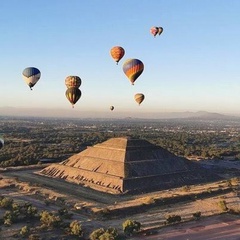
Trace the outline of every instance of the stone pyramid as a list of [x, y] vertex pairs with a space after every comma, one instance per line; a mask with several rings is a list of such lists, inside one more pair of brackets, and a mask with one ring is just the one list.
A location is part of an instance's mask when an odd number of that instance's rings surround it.
[[119, 138], [112, 138], [106, 141], [87, 148], [81, 152], [72, 156], [61, 163], [54, 163], [43, 169], [38, 173], [43, 175], [55, 178], [59, 178], [82, 185], [86, 185], [90, 187], [98, 190], [116, 194], [130, 192], [141, 192], [159, 190], [206, 182], [210, 182], [219, 179], [216, 175], [212, 174], [211, 171], [203, 168], [198, 164], [181, 157], [179, 157], [160, 147], [152, 144], [145, 140], [139, 139], [134, 139], [130, 137], [121, 137]]

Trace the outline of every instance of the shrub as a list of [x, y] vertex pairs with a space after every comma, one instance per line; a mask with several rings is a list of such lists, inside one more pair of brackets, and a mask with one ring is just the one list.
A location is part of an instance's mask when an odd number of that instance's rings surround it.
[[20, 233], [21, 236], [26, 237], [28, 234], [29, 236], [30, 230], [31, 229], [27, 226], [25, 226], [21, 228]]
[[222, 211], [227, 211], [228, 209], [227, 205], [225, 200], [220, 200], [218, 203], [218, 204]]
[[73, 214], [68, 212], [69, 211], [65, 208], [62, 208], [58, 210], [58, 213], [61, 218], [70, 219], [71, 218]]
[[179, 222], [181, 221], [181, 216], [177, 215], [169, 215], [168, 217], [167, 215], [166, 222], [168, 224]]
[[199, 211], [194, 213], [193, 214], [193, 218], [197, 220], [201, 217], [201, 212]]
[[73, 235], [78, 236], [82, 236], [83, 234], [82, 227], [80, 223], [76, 220], [71, 222], [69, 228], [70, 226], [70, 234]]
[[114, 240], [115, 239], [110, 233], [104, 232], [99, 238], [99, 240]]
[[138, 232], [140, 230], [141, 226], [140, 222], [138, 222], [134, 220], [126, 220], [122, 225], [124, 233], [127, 235], [130, 235], [134, 233], [134, 232]]
[[4, 208], [9, 209], [11, 208], [13, 203], [13, 199], [8, 198], [6, 197], [5, 197], [1, 199], [0, 203], [0, 207]]
[[52, 213], [46, 212], [48, 211], [43, 211], [40, 215], [40, 220], [43, 226], [50, 227], [56, 227], [60, 226], [61, 222], [61, 220], [59, 216], [56, 216]]
[[90, 237], [90, 240], [117, 240], [119, 237], [117, 230], [114, 228], [109, 228], [106, 230], [103, 229], [103, 228], [99, 228], [101, 229], [98, 229], [92, 232], [89, 237]]
[[13, 223], [17, 221], [18, 216], [19, 212], [10, 211], [6, 211], [3, 217], [4, 224], [8, 226], [9, 226]]
[[189, 187], [191, 186], [185, 185], [187, 186], [183, 186], [182, 189], [183, 192], [189, 192], [191, 188]]
[[91, 240], [98, 240], [101, 235], [105, 233], [105, 230], [102, 228], [98, 229], [97, 229], [92, 232], [89, 237], [90, 239]]
[[38, 213], [38, 209], [36, 207], [32, 206], [33, 205], [29, 203], [25, 203], [22, 207], [21, 209], [21, 213], [28, 219], [30, 219], [36, 217], [37, 213]]

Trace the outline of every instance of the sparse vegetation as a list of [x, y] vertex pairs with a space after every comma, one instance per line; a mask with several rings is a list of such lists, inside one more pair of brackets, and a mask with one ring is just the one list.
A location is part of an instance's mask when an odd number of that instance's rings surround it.
[[185, 192], [189, 192], [191, 188], [192, 187], [186, 185], [182, 187], [182, 191]]
[[71, 222], [69, 228], [70, 235], [78, 236], [79, 237], [83, 236], [83, 232], [81, 224], [80, 225], [79, 221], [75, 220]]
[[20, 235], [23, 237], [27, 237], [28, 236], [30, 232], [30, 228], [27, 226], [23, 226], [25, 227], [22, 227], [20, 231]]
[[181, 220], [181, 216], [177, 215], [168, 215], [166, 218], [166, 224], [170, 224], [174, 223], [182, 221]]
[[225, 200], [220, 200], [218, 203], [218, 205], [222, 211], [226, 212], [228, 209], [227, 205]]
[[141, 223], [134, 220], [129, 220], [129, 219], [125, 221], [124, 221], [122, 225], [124, 233], [129, 236], [130, 235], [134, 233], [139, 231], [141, 227]]
[[7, 197], [1, 197], [0, 200], [0, 207], [7, 209], [10, 209], [12, 206], [13, 200]]
[[95, 230], [90, 234], [90, 237], [89, 235], [90, 240], [115, 240], [119, 239], [119, 235], [116, 229], [114, 228], [109, 228], [105, 230], [104, 228], [100, 228]]
[[62, 221], [60, 217], [55, 215], [54, 214], [54, 213], [46, 211], [44, 211], [40, 213], [40, 220], [42, 224], [43, 227], [50, 228], [59, 227]]
[[199, 211], [194, 213], [193, 212], [193, 217], [195, 220], [199, 220], [201, 216], [201, 212]]

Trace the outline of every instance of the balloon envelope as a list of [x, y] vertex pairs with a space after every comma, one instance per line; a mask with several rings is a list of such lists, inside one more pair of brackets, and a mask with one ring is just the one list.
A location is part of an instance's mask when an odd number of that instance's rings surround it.
[[118, 64], [119, 61], [121, 60], [125, 53], [125, 51], [122, 47], [118, 46], [113, 47], [110, 51], [110, 53], [112, 57], [116, 62]]
[[74, 104], [80, 99], [81, 95], [81, 91], [77, 88], [71, 87], [72, 88], [68, 88], [65, 93], [66, 98], [67, 98], [72, 105], [73, 108], [74, 106]]
[[136, 93], [138, 94], [135, 94], [134, 98], [136, 102], [140, 105], [143, 101], [145, 97], [144, 94], [140, 93]]
[[157, 35], [159, 30], [158, 27], [154, 27], [156, 26], [152, 27], [151, 26], [150, 33], [155, 37]]
[[159, 35], [163, 32], [163, 28], [161, 27], [157, 27], [153, 26], [155, 27], [151, 27], [150, 32], [154, 37], [158, 34]]
[[159, 35], [163, 32], [163, 28], [161, 27], [159, 27], [158, 30], [158, 35]]
[[37, 83], [41, 76], [41, 72], [37, 68], [33, 67], [28, 67], [23, 70], [22, 75], [24, 80], [30, 88], [32, 91], [32, 87]]
[[144, 64], [138, 59], [127, 59], [123, 65], [123, 70], [125, 74], [129, 79], [133, 86], [134, 84], [134, 83], [137, 79], [142, 73], [144, 69]]
[[76, 76], [68, 76], [67, 78], [66, 76], [65, 82], [65, 86], [66, 84], [67, 88], [73, 87], [78, 88], [80, 87], [82, 82], [81, 81], [80, 77]]
[[110, 110], [113, 111], [114, 110], [114, 106], [110, 106]]

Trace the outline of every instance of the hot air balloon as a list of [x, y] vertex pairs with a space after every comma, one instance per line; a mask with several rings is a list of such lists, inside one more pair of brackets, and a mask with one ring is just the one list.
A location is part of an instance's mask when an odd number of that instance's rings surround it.
[[28, 67], [23, 70], [22, 75], [24, 80], [30, 88], [32, 91], [32, 87], [37, 83], [41, 76], [41, 72], [37, 68], [33, 67]]
[[151, 26], [150, 33], [155, 37], [157, 35], [159, 30], [158, 27], [154, 27], [156, 26], [152, 27]]
[[121, 60], [125, 53], [125, 51], [122, 47], [118, 46], [113, 47], [110, 51], [110, 53], [112, 57], [116, 62], [118, 64], [119, 61]]
[[4, 144], [4, 141], [1, 137], [0, 139], [0, 149], [3, 148]]
[[127, 59], [123, 65], [123, 70], [126, 75], [129, 79], [132, 84], [133, 86], [134, 84], [134, 83], [137, 79], [142, 73], [144, 69], [144, 65], [140, 60], [136, 59]]
[[140, 105], [143, 101], [145, 97], [144, 94], [140, 93], [136, 93], [138, 94], [135, 94], [134, 98], [136, 102]]
[[81, 96], [81, 92], [80, 89], [73, 87], [69, 88], [68, 88], [65, 93], [66, 97], [72, 105], [73, 108], [74, 106], [74, 104], [79, 100]]
[[158, 35], [161, 35], [162, 31], [163, 33], [163, 28], [162, 27], [158, 27]]
[[113, 111], [114, 110], [114, 106], [110, 106], [110, 110]]
[[79, 88], [81, 85], [81, 81], [80, 77], [76, 76], [68, 76], [65, 80], [65, 84], [67, 87], [68, 88], [72, 87]]
[[159, 35], [163, 32], [163, 28], [161, 27], [151, 27], [150, 32], [154, 37], [158, 34]]

